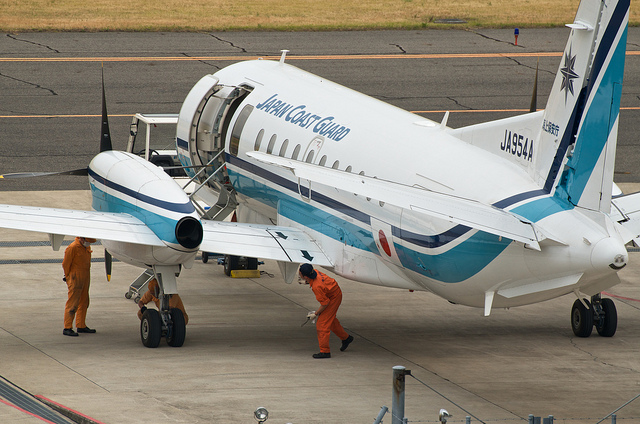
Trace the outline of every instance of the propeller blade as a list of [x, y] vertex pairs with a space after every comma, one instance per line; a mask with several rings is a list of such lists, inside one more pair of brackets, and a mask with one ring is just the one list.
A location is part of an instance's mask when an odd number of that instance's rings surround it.
[[100, 152], [113, 150], [112, 146], [110, 133], [108, 119], [106, 101], [105, 91], [104, 76], [104, 68], [102, 68], [102, 124], [101, 129]]
[[534, 112], [537, 111], [537, 93], [538, 77], [539, 57], [537, 63], [536, 68], [535, 79], [532, 97], [530, 107], [530, 112]]
[[1, 174], [0, 179], [13, 179], [33, 177], [50, 176], [67, 175], [88, 176], [88, 168], [81, 168], [83, 169], [69, 170], [71, 171], [49, 172], [25, 172], [15, 173]]
[[110, 281], [112, 273], [112, 256], [105, 248], [104, 252], [105, 256], [105, 266], [107, 281]]

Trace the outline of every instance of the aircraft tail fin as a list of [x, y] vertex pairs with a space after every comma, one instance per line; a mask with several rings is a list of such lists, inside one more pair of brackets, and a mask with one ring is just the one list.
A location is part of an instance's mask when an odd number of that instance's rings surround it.
[[534, 161], [535, 178], [546, 191], [579, 207], [609, 212], [610, 208], [621, 92], [623, 76], [630, 1], [626, 0], [582, 0], [573, 24], [567, 25], [571, 30], [546, 108], [543, 114], [542, 127]]

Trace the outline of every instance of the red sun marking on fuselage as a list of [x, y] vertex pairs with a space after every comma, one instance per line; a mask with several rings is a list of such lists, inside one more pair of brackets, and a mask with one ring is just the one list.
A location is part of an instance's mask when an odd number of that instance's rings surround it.
[[382, 230], [380, 230], [379, 233], [379, 241], [385, 253], [390, 257], [392, 256], [391, 254], [391, 250], [388, 242], [386, 236]]

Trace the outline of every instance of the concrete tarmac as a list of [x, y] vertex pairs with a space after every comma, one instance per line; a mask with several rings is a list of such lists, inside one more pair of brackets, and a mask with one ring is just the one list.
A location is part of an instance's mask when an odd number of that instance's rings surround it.
[[[318, 306], [308, 286], [284, 283], [274, 262], [261, 265], [262, 277], [253, 279], [232, 279], [225, 276], [221, 265], [197, 261], [179, 277], [179, 289], [190, 318], [184, 347], [172, 349], [163, 341], [157, 350], [142, 347], [136, 305], [122, 296], [140, 270], [122, 263], [114, 263], [112, 282], [106, 282], [101, 262], [93, 265], [88, 325], [98, 331], [75, 338], [62, 336], [62, 321], [67, 292], [60, 263], [63, 253], [46, 246], [12, 247], [10, 242], [45, 241], [47, 235], [3, 230], [0, 234], [0, 375], [28, 392], [51, 400], [103, 423], [252, 423], [254, 410], [261, 405], [270, 411], [269, 423], [372, 423], [382, 406], [392, 406], [392, 366], [403, 365], [413, 373], [406, 380], [406, 416], [410, 422], [436, 422], [440, 407], [454, 414], [450, 422], [464, 422], [465, 416], [473, 416], [472, 422], [522, 422], [530, 414], [556, 417], [556, 423], [595, 423], [640, 393], [640, 363], [637, 359], [640, 343], [640, 253], [631, 253], [630, 265], [620, 272], [622, 283], [611, 289], [619, 314], [618, 330], [614, 338], [576, 338], [571, 331], [569, 319], [572, 295], [535, 305], [492, 312], [491, 317], [482, 317], [482, 310], [453, 305], [429, 293], [383, 288], [339, 279], [345, 297], [338, 317], [355, 340], [345, 353], [339, 351], [340, 342], [332, 335], [332, 359], [316, 360], [311, 357], [318, 349], [314, 325], [301, 326], [308, 311]], [[89, 208], [89, 191], [59, 191], [51, 192], [0, 192], [0, 202], [60, 207]], [[42, 421], [0, 401], [0, 423], [37, 423]], [[617, 412], [619, 422], [640, 422], [640, 399]], [[102, 247], [94, 246], [94, 258], [102, 258]]]

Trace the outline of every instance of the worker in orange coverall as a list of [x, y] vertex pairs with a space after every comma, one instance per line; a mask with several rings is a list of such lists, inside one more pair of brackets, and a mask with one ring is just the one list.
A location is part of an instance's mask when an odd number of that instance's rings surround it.
[[330, 341], [330, 332], [336, 334], [342, 341], [340, 351], [345, 351], [354, 338], [345, 331], [336, 316], [337, 312], [342, 300], [342, 292], [337, 282], [332, 278], [323, 273], [313, 269], [312, 264], [302, 264], [299, 269], [299, 274], [302, 280], [311, 287], [320, 305], [317, 311], [308, 312], [307, 318], [312, 320], [317, 319], [316, 326], [320, 352], [312, 355], [315, 359], [331, 358], [329, 339]]
[[[69, 245], [65, 251], [64, 257], [62, 265], [64, 273], [63, 281], [66, 281], [68, 288], [68, 299], [65, 306], [63, 335], [70, 336], [78, 336], [78, 333], [96, 333], [96, 330], [87, 327], [85, 320], [89, 302], [90, 271], [91, 261], [91, 252], [90, 243], [95, 243], [96, 239], [81, 237], [76, 237], [74, 241]], [[77, 332], [73, 330], [73, 323], [75, 317]]]
[[[160, 294], [160, 289], [155, 278], [149, 282], [147, 290], [138, 303], [140, 309], [138, 312], [139, 319], [142, 319], [142, 314], [146, 309], [145, 305], [153, 300], [159, 310], [160, 306], [160, 302], [159, 298]], [[178, 294], [171, 294], [169, 301], [169, 308], [177, 308], [181, 310], [184, 316], [185, 324], [187, 324], [189, 319], [182, 301]]]

